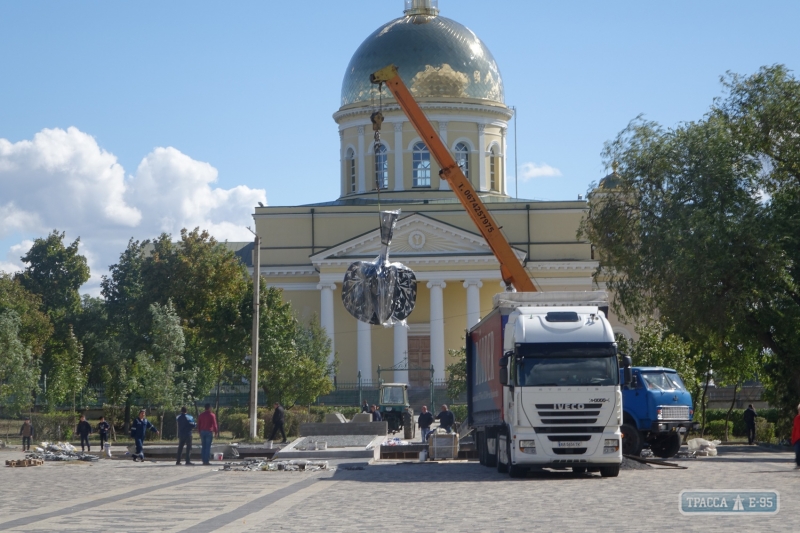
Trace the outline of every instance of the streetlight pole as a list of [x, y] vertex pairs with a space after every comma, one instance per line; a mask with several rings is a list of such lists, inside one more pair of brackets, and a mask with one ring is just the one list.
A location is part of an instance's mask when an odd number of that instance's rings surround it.
[[254, 233], [255, 237], [254, 241], [253, 260], [253, 312], [252, 335], [251, 376], [250, 407], [249, 411], [250, 419], [250, 439], [254, 440], [258, 438], [257, 431], [257, 424], [258, 420], [257, 413], [258, 379], [259, 330], [260, 292], [260, 237]]

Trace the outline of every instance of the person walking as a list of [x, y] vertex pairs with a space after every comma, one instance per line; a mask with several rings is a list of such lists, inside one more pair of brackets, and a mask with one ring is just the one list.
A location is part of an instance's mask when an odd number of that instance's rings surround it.
[[201, 456], [203, 465], [210, 465], [211, 447], [213, 440], [213, 436], [218, 433], [218, 428], [215, 414], [211, 410], [211, 404], [206, 402], [204, 411], [199, 416], [197, 426], [201, 441]]
[[196, 425], [195, 421], [191, 415], [187, 414], [187, 409], [184, 405], [181, 409], [181, 414], [177, 416], [176, 421], [179, 440], [177, 455], [176, 465], [180, 465], [183, 448], [186, 447], [186, 454], [185, 465], [193, 465], [190, 460], [192, 447], [192, 432]]
[[795, 451], [796, 469], [800, 469], [800, 405], [797, 406], [798, 413], [796, 417], [794, 418], [792, 435], [791, 437], [791, 441]]
[[378, 422], [382, 421], [382, 417], [376, 405], [373, 404], [370, 409], [372, 416], [372, 421], [374, 422]]
[[422, 406], [420, 414], [418, 418], [418, 424], [420, 428], [421, 435], [423, 444], [427, 441], [428, 434], [432, 432], [430, 428], [434, 421], [433, 414], [428, 411], [427, 406]]
[[83, 453], [84, 449], [84, 446], [89, 449], [87, 451], [91, 451], [89, 440], [89, 436], [92, 432], [92, 428], [88, 421], [86, 421], [85, 415], [81, 415], [80, 420], [76, 429], [76, 433], [80, 436], [81, 448]]
[[283, 439], [281, 443], [286, 443], [287, 441], [284, 427], [285, 423], [285, 412], [283, 407], [277, 402], [275, 402], [274, 407], [275, 409], [273, 414], [272, 419], [273, 428], [270, 436], [268, 440], [274, 440], [276, 435], [279, 430]]
[[110, 424], [105, 421], [105, 417], [101, 416], [98, 424], [96, 429], [97, 429], [100, 441], [101, 453], [104, 448], [105, 444], [109, 442], [109, 438]]
[[133, 461], [136, 462], [138, 458], [142, 462], [144, 462], [143, 443], [147, 430], [149, 430], [158, 434], [159, 433], [155, 426], [145, 418], [146, 411], [145, 409], [141, 409], [138, 414], [138, 418], [134, 419], [130, 431], [131, 437], [135, 440], [136, 452], [133, 456]]
[[747, 409], [743, 412], [743, 417], [746, 427], [747, 432], [748, 444], [753, 445], [755, 441], [756, 416], [756, 412], [753, 405], [749, 404]]
[[30, 451], [31, 441], [34, 436], [34, 429], [31, 422], [30, 418], [26, 417], [24, 420], [20, 430], [20, 435], [22, 438], [22, 443], [23, 451]]
[[440, 423], [440, 427], [450, 433], [452, 432], [452, 427], [455, 422], [455, 418], [452, 412], [448, 410], [448, 406], [443, 404], [440, 413], [435, 417]]

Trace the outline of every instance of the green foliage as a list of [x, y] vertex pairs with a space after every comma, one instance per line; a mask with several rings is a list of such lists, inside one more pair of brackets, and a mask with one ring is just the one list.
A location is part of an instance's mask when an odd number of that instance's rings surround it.
[[47, 441], [62, 441], [69, 440], [72, 436], [80, 415], [76, 413], [52, 412], [54, 413], [42, 413], [31, 415], [31, 422], [34, 428], [34, 439], [36, 442]]
[[634, 322], [658, 315], [667, 328], [691, 344], [700, 376], [711, 368], [722, 383], [739, 384], [765, 358], [763, 381], [768, 385], [768, 401], [788, 411], [800, 396], [800, 82], [783, 66], [764, 67], [751, 76], [728, 75], [723, 81], [727, 91], [701, 120], [683, 123], [671, 129], [637, 118], [604, 148], [604, 158], [615, 170], [614, 188], [598, 188], [590, 193], [589, 211], [579, 233], [596, 245], [601, 263], [596, 275], [615, 296], [613, 306], [620, 316]]
[[670, 333], [662, 322], [652, 321], [644, 325], [636, 327], [636, 331], [639, 336], [638, 341], [630, 342], [622, 338], [618, 339], [620, 352], [631, 356], [634, 366], [660, 366], [676, 370], [689, 389], [696, 386], [698, 382], [691, 346], [676, 334]]
[[50, 361], [51, 365], [48, 377], [48, 385], [46, 393], [48, 404], [50, 408], [68, 401], [71, 405], [74, 412], [77, 407], [76, 398], [87, 385], [87, 368], [82, 364], [83, 348], [77, 338], [72, 331], [72, 327], [68, 326], [68, 334], [63, 343], [55, 343], [51, 345]]
[[450, 411], [452, 411], [455, 417], [456, 421], [461, 422], [467, 419], [467, 405], [463, 404], [459, 404], [457, 405], [449, 405], [448, 407]]
[[22, 412], [31, 406], [33, 398], [32, 394], [38, 390], [39, 365], [32, 355], [32, 351], [20, 339], [21, 319], [13, 309], [0, 310], [0, 366], [0, 405], [9, 407], [12, 412]]
[[41, 298], [37, 295], [25, 289], [20, 280], [0, 271], [0, 311], [7, 310], [14, 311], [19, 318], [19, 325], [18, 338], [25, 346], [31, 350], [31, 354], [38, 360], [42, 355], [53, 332], [53, 326], [47, 314], [41, 310], [43, 306]]
[[[725, 420], [716, 420], [708, 422], [705, 428], [705, 433], [721, 439], [726, 436], [725, 427]], [[728, 434], [733, 436], [734, 425], [734, 421], [728, 421]]]
[[[250, 417], [246, 414], [231, 414], [227, 419], [224, 430], [232, 433], [233, 438], [238, 439], [244, 439], [249, 437], [250, 433]], [[260, 418], [257, 422], [257, 435], [262, 436], [264, 435], [264, 420]]]
[[766, 420], [765, 418], [760, 417], [756, 417], [756, 442], [761, 443], [772, 443], [776, 442], [775, 433], [775, 424]]
[[462, 347], [458, 349], [449, 349], [448, 353], [455, 361], [446, 366], [447, 375], [447, 379], [446, 383], [448, 396], [451, 398], [457, 398], [466, 392], [466, 348]]

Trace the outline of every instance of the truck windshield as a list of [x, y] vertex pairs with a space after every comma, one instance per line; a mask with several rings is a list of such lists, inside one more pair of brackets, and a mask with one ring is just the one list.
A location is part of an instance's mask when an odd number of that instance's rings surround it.
[[598, 386], [617, 385], [619, 381], [616, 348], [612, 343], [548, 343], [519, 345], [516, 352], [523, 357], [518, 360], [516, 371], [516, 381], [519, 386]]
[[675, 391], [673, 390], [686, 391], [686, 389], [677, 373], [669, 372], [642, 372], [642, 378], [645, 388], [652, 390]]
[[383, 389], [382, 399], [381, 403], [386, 404], [404, 404], [403, 386], [390, 386]]

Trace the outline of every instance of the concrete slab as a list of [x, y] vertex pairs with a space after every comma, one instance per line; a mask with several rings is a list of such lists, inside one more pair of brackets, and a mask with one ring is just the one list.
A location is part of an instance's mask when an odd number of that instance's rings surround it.
[[301, 436], [340, 435], [365, 435], [386, 436], [388, 433], [388, 423], [384, 421], [380, 422], [370, 422], [366, 423], [352, 422], [346, 424], [334, 423], [306, 423], [300, 425], [300, 432]]

